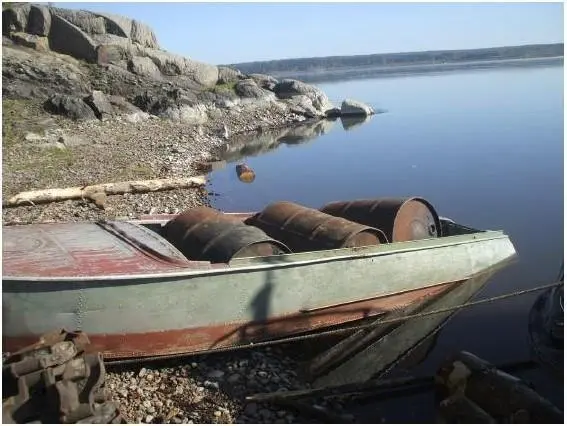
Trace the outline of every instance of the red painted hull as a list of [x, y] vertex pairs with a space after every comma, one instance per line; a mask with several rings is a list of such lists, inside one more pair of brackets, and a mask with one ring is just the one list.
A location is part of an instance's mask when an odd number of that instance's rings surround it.
[[[118, 359], [151, 356], [199, 353], [205, 351], [213, 351], [238, 345], [270, 340], [304, 332], [313, 332], [328, 327], [365, 319], [423, 302], [439, 295], [455, 284], [451, 282], [435, 286], [394, 295], [341, 304], [272, 319], [263, 323], [242, 323], [216, 324], [209, 326], [189, 329], [167, 330], [155, 332], [123, 334], [92, 334], [85, 330], [91, 342], [88, 350], [101, 351], [106, 359]], [[36, 342], [39, 336], [3, 337], [4, 352], [13, 352]]]

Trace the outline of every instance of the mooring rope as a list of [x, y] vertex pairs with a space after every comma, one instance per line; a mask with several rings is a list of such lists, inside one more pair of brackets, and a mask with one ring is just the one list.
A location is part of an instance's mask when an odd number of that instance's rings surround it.
[[281, 344], [292, 343], [339, 334], [370, 329], [381, 325], [405, 321], [457, 310], [464, 308], [486, 304], [551, 288], [562, 285], [564, 281], [557, 281], [552, 283], [510, 293], [469, 302], [454, 306], [413, 314], [398, 317], [380, 321], [376, 321], [371, 324], [360, 325], [319, 332], [312, 334], [296, 336], [261, 342], [235, 345], [221, 348], [198, 352], [194, 354], [176, 354], [126, 359], [122, 360], [105, 360], [105, 364], [112, 365], [159, 361], [197, 355], [201, 355], [246, 349], [252, 349]]

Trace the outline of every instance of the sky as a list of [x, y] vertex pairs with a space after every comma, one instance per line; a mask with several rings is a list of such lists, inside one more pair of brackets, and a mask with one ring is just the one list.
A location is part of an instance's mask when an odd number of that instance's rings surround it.
[[476, 48], [528, 44], [563, 42], [563, 3], [555, 3], [163, 3], [53, 3], [54, 6], [120, 14], [146, 23], [154, 29], [161, 47], [169, 51], [200, 61], [216, 64], [227, 64], [263, 60], [306, 57]]

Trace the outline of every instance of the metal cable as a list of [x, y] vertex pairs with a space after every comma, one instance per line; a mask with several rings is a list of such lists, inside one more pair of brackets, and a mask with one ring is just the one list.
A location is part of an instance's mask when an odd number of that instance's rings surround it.
[[256, 343], [234, 345], [227, 347], [198, 352], [194, 354], [176, 354], [126, 359], [122, 360], [105, 360], [105, 365], [116, 365], [158, 361], [184, 357], [186, 356], [199, 355], [211, 353], [220, 353], [242, 349], [249, 349], [308, 340], [348, 332], [352, 332], [370, 329], [384, 324], [395, 323], [456, 310], [464, 308], [493, 302], [523, 295], [555, 287], [564, 284], [561, 280], [552, 283], [514, 292], [470, 302], [455, 306], [431, 311], [418, 313], [367, 324], [336, 329], [307, 335], [295, 336], [274, 340]]

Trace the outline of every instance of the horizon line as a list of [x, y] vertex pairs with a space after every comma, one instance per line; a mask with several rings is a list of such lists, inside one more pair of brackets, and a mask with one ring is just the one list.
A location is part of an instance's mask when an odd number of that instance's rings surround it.
[[423, 53], [444, 52], [452, 52], [484, 50], [504, 48], [530, 47], [543, 46], [564, 45], [564, 41], [559, 42], [543, 43], [533, 43], [517, 45], [492, 46], [488, 47], [476, 48], [452, 49], [425, 50], [419, 51], [405, 51], [381, 53], [374, 53], [350, 55], [346, 54], [342, 55], [317, 56], [309, 57], [292, 57], [276, 59], [259, 60], [240, 62], [235, 62], [224, 64], [218, 64], [221, 66], [227, 65], [231, 66], [236, 65], [250, 64], [262, 62], [265, 63], [283, 61], [314, 59], [325, 59], [345, 57], [363, 57], [381, 55], [413, 54]]

